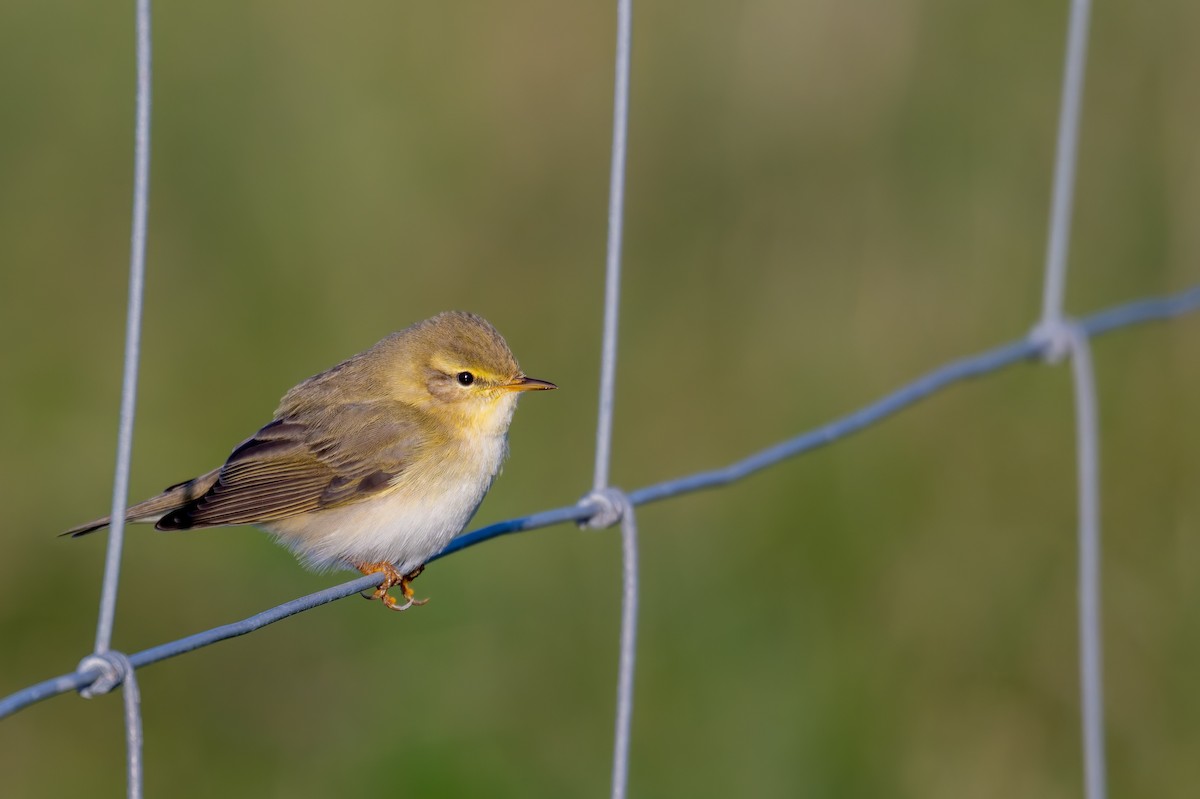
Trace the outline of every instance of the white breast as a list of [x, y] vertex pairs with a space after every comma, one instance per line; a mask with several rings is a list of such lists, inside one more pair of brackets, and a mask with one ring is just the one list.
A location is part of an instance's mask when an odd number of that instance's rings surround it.
[[508, 449], [504, 433], [488, 436], [473, 436], [474, 441], [463, 442], [438, 463], [424, 463], [405, 470], [390, 490], [380, 496], [343, 507], [308, 514], [261, 525], [297, 554], [304, 564], [313, 568], [350, 567], [362, 563], [386, 562], [395, 564], [402, 574], [413, 570], [446, 546], [469, 522], [500, 467]]

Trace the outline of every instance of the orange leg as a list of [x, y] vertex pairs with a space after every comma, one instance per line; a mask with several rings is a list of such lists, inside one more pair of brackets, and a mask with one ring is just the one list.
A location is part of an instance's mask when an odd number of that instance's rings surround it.
[[[414, 592], [409, 583], [417, 577], [424, 569], [423, 565], [406, 575], [401, 575], [392, 563], [387, 562], [353, 563], [359, 571], [366, 575], [373, 574], [384, 574], [384, 579], [374, 593], [369, 597], [363, 597], [371, 599], [380, 599], [387, 608], [396, 611], [403, 611], [414, 605], [424, 605], [429, 599], [414, 600]], [[387, 592], [394, 586], [399, 586], [405, 601], [402, 605]]]

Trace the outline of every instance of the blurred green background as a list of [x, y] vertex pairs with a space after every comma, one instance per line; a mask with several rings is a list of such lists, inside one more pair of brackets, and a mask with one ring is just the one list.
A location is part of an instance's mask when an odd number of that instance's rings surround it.
[[[132, 499], [212, 467], [268, 417], [285, 389], [401, 327], [448, 307], [479, 311], [503, 330], [526, 370], [563, 388], [524, 400], [512, 432], [512, 456], [475, 525], [572, 502], [590, 486], [606, 211], [614, 13], [610, 2], [274, 2], [157, 3], [149, 268]], [[1037, 316], [1067, 3], [961, 3], [933, 0], [670, 2], [637, 5], [614, 482], [630, 488], [729, 461], [853, 409], [940, 363], [1025, 334]], [[1074, 430], [1068, 369], [1022, 365], [938, 396], [871, 431], [730, 488], [641, 510], [643, 589], [631, 783], [633, 796], [1077, 797], [1082, 795], [1076, 667]], [[605, 795], [609, 776], [619, 598], [619, 536], [564, 526], [492, 542], [436, 564], [417, 583], [429, 606], [400, 617], [353, 598], [143, 671], [147, 795], [291, 797], [354, 795], [549, 797]], [[55, 533], [108, 509], [125, 311], [133, 110], [133, 5], [19, 0], [0, 5], [0, 492], [0, 694], [70, 670], [92, 643], [105, 537], [66, 542]], [[1107, 745], [1114, 796], [1191, 797], [1200, 781], [1200, 423], [1200, 317], [1113, 334], [1095, 346], [1101, 396]], [[1077, 314], [1200, 279], [1199, 6], [1173, 1], [1098, 5], [1094, 19], [1067, 307]], [[250, 528], [170, 535], [134, 528], [126, 548], [114, 645], [129, 652], [248, 615], [343, 578], [303, 572], [290, 555]], [[121, 796], [124, 790], [120, 699], [61, 696], [0, 722], [0, 793], [10, 797]]]

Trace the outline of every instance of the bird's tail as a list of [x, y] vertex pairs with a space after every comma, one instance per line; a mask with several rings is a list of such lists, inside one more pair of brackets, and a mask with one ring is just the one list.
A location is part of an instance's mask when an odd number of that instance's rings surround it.
[[[156, 522], [166, 514], [183, 507], [204, 495], [216, 483], [220, 470], [216, 469], [199, 477], [169, 487], [160, 494], [128, 508], [125, 517], [126, 523]], [[108, 526], [111, 521], [111, 516], [106, 516], [72, 528], [60, 534], [60, 537], [79, 537]]]

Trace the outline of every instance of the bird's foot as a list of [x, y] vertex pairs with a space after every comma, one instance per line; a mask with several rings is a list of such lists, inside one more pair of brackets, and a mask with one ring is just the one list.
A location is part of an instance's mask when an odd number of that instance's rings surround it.
[[413, 581], [423, 572], [425, 568], [424, 563], [412, 571], [402, 577], [399, 582], [399, 587], [407, 603], [402, 607], [394, 607], [388, 606], [395, 610], [402, 610], [415, 605], [420, 606], [428, 603], [429, 598], [417, 599], [414, 598], [414, 592], [410, 584]]
[[[353, 565], [365, 575], [376, 574], [383, 574], [384, 578], [376, 590], [369, 596], [362, 594], [365, 599], [379, 599], [389, 610], [402, 611], [416, 605], [425, 605], [429, 599], [415, 599], [410, 583], [424, 570], [424, 564], [407, 574], [401, 575], [393, 563], [387, 562], [372, 562]], [[388, 593], [389, 589], [399, 586], [404, 602], [399, 601]]]

